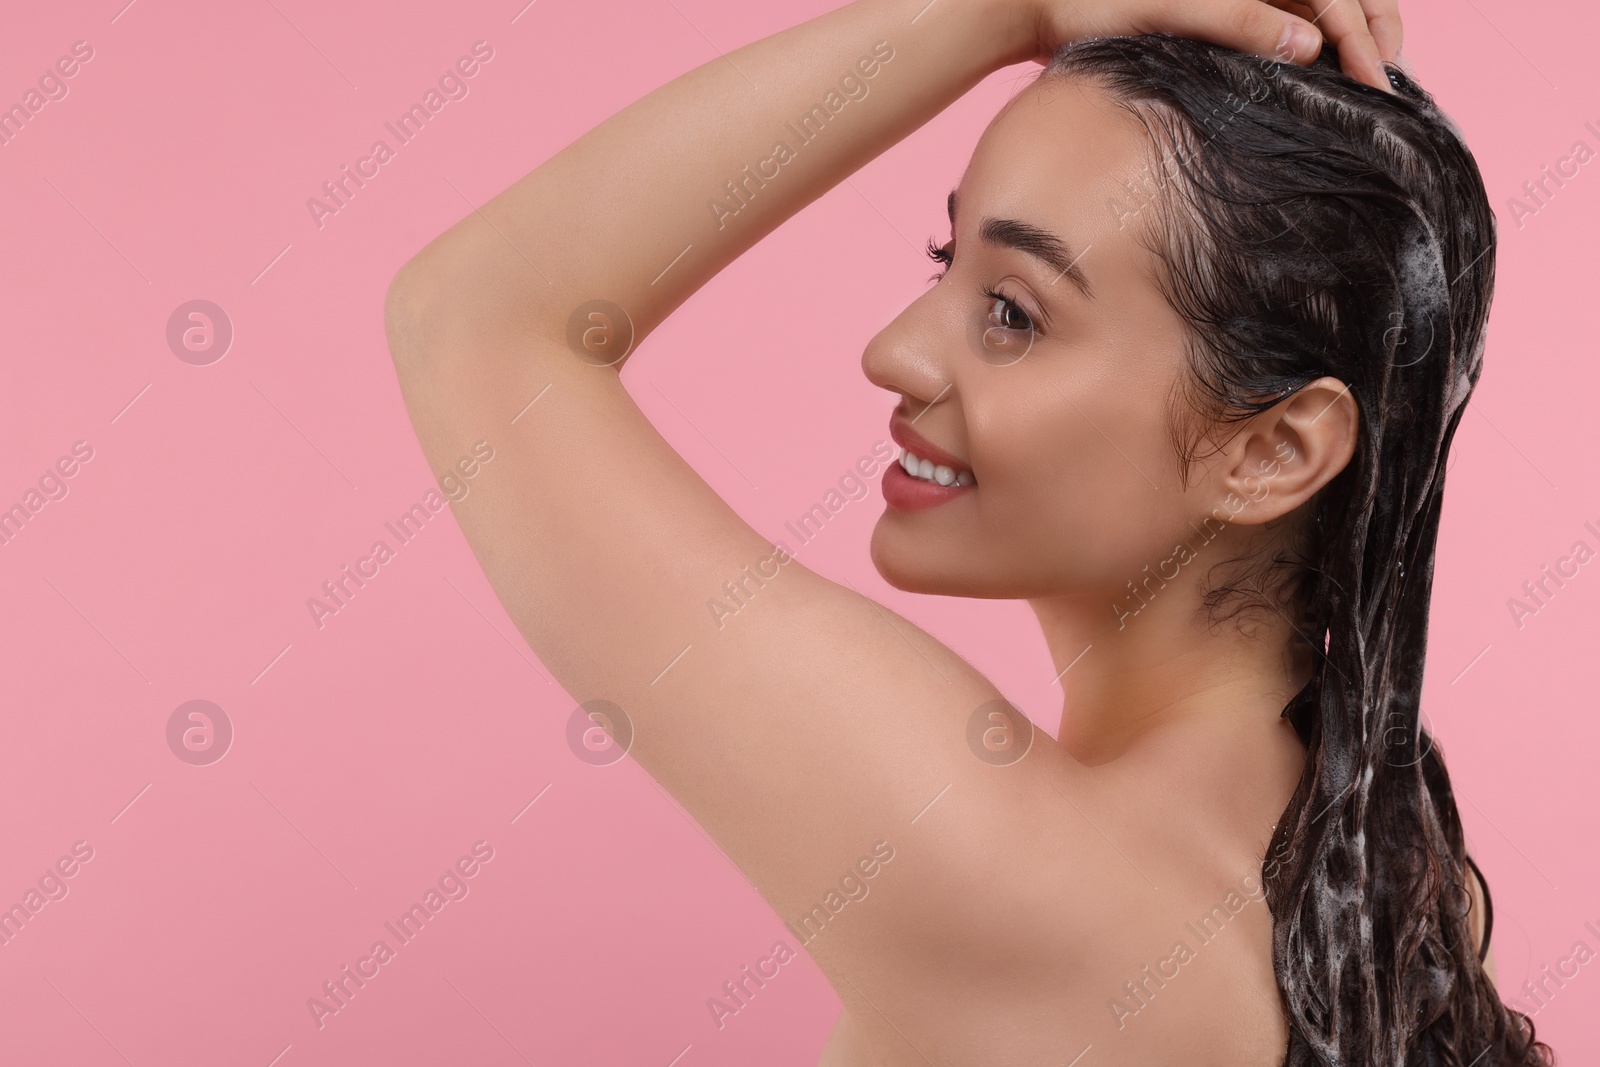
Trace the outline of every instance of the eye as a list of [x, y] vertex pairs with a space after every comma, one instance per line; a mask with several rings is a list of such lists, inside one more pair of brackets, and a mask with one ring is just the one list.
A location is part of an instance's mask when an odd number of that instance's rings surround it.
[[1033, 333], [1036, 328], [1030, 316], [1021, 306], [1001, 292], [986, 286], [983, 290], [985, 296], [991, 298], [994, 302], [989, 309], [989, 326], [996, 329], [1015, 330]]
[[946, 271], [953, 261], [953, 255], [951, 248], [953, 241], [943, 246], [936, 246], [930, 237], [926, 250], [929, 257], [945, 267], [930, 277], [928, 281], [936, 281], [943, 278]]
[[[981, 292], [995, 302], [990, 309], [991, 319], [998, 314], [998, 321], [990, 322], [990, 328], [1032, 332], [1036, 329], [1030, 316], [1021, 306], [1001, 292], [986, 286]], [[927, 256], [945, 268], [930, 276], [929, 281], [937, 281], [942, 279], [953, 262], [953, 239], [944, 246], [935, 245], [930, 237], [926, 249]]]

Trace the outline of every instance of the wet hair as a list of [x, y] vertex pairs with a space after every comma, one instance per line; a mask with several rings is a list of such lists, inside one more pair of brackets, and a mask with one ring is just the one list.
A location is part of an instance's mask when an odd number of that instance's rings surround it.
[[[1405, 71], [1386, 63], [1393, 95], [1343, 74], [1331, 44], [1309, 66], [1281, 63], [1165, 33], [1073, 41], [1059, 49], [1038, 77], [1085, 79], [1146, 126], [1155, 176], [1112, 204], [1157, 257], [1160, 289], [1187, 325], [1189, 370], [1180, 397], [1192, 423], [1215, 428], [1248, 419], [1325, 375], [1345, 383], [1360, 413], [1352, 460], [1299, 510], [1278, 554], [1259, 573], [1275, 580], [1210, 590], [1212, 609], [1236, 595], [1285, 613], [1314, 665], [1311, 679], [1282, 712], [1308, 747], [1305, 770], [1275, 829], [1263, 876], [1272, 918], [1274, 969], [1288, 1012], [1287, 1067], [1495, 1067], [1554, 1063], [1527, 1016], [1504, 1005], [1483, 968], [1491, 928], [1477, 951], [1468, 918], [1468, 877], [1483, 878], [1466, 853], [1462, 825], [1442, 755], [1422, 721], [1421, 694], [1429, 606], [1448, 448], [1480, 373], [1494, 276], [1496, 229], [1481, 175], [1458, 127]], [[1187, 473], [1194, 438], [1174, 419], [1179, 471]]]

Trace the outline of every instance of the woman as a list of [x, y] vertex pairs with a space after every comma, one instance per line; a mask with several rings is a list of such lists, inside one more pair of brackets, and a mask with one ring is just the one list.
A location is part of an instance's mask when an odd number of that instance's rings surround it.
[[[454, 512], [505, 609], [557, 680], [706, 828], [803, 943], [845, 1003], [823, 1064], [1530, 1064], [1550, 1062], [1527, 1022], [1500, 1003], [1486, 968], [1488, 900], [1467, 856], [1444, 765], [1418, 721], [1426, 620], [1447, 447], [1479, 371], [1493, 272], [1494, 225], [1475, 164], [1451, 123], [1395, 64], [1401, 28], [1390, 0], [1276, 7], [1250, 0], [860, 0], [696, 68], [622, 110], [429, 244], [392, 282], [385, 317], [405, 401], [431, 464], [442, 470], [486, 440], [497, 458]], [[806, 569], [745, 524], [654, 431], [617, 373], [643, 338], [708, 279], [776, 226], [1001, 67], [1030, 60], [1047, 66], [989, 125], [950, 201], [951, 241], [929, 249], [946, 271], [866, 348], [865, 376], [899, 397], [889, 425], [902, 459], [888, 468], [871, 558], [896, 588], [951, 595], [1028, 599], [1069, 694], [1056, 742], [1034, 732], [982, 673], [901, 616]], [[706, 610], [732, 584], [741, 606], [735, 621]], [[738, 351], [761, 357], [759, 330]]]

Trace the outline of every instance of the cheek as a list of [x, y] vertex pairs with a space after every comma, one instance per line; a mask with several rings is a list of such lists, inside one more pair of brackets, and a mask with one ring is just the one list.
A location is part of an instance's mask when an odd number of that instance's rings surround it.
[[1008, 544], [1020, 559], [1057, 560], [1064, 581], [1086, 586], [1108, 583], [1117, 587], [1150, 559], [1164, 559], [1187, 512], [1172, 459], [1161, 392], [1114, 382], [1098, 389], [1070, 391], [1066, 382], [1042, 382], [1015, 391], [1001, 410], [984, 419], [970, 441], [980, 480], [979, 505], [986, 538]]
[[1004, 489], [1006, 497], [1069, 507], [1076, 512], [1128, 506], [1176, 488], [1165, 431], [1165, 421], [1149, 391], [1130, 392], [1118, 382], [1101, 385], [1038, 379], [1017, 382], [986, 400], [984, 413], [972, 420], [970, 450], [982, 484]]

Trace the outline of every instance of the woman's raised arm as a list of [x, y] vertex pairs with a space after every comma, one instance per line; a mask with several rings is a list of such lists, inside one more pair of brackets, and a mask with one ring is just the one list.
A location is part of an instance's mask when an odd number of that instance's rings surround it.
[[438, 353], [457, 329], [478, 329], [549, 339], [565, 359], [570, 315], [591, 300], [608, 300], [627, 312], [635, 345], [677, 306], [764, 235], [947, 106], [993, 70], [1028, 58], [1035, 50], [1027, 4], [970, 0], [866, 0], [845, 6], [702, 64], [638, 100], [594, 128], [428, 245], [399, 275], [391, 308], [406, 325], [395, 354], [400, 361]]
[[[975, 760], [965, 741], [971, 712], [1001, 694], [956, 654], [901, 617], [791, 560], [735, 514], [663, 439], [635, 405], [617, 372], [624, 355], [689, 294], [762, 235], [1003, 64], [1034, 51], [1017, 11], [982, 0], [863, 0], [702, 65], [622, 110], [433, 241], [395, 277], [386, 307], [390, 344], [406, 405], [432, 469], [442, 472], [465, 460], [475, 472], [472, 490], [451, 508], [511, 621], [576, 704], [606, 700], [625, 716], [633, 757], [682, 804], [801, 935], [831, 913], [813, 911], [863, 861], [904, 876], [874, 878], [874, 900], [906, 893], [929, 872], [930, 856], [994, 847], [983, 808], [1025, 780]], [[839, 920], [858, 931], [823, 939], [837, 953], [869, 952], [860, 915], [894, 916], [911, 931], [928, 921], [910, 906], [857, 908]], [[919, 814], [946, 789], [963, 811], [955, 831]], [[707, 604], [727, 600], [730, 582], [745, 605], [733, 619], [712, 613]], [[760, 337], [745, 337], [728, 358], [760, 358]]]
[[[1074, 36], [1171, 30], [1265, 55], [1280, 55], [1288, 27], [1305, 35], [1292, 46], [1297, 62], [1312, 59], [1322, 39], [1308, 21], [1256, 0], [859, 0], [703, 64], [645, 96], [588, 132], [430, 244], [399, 276], [399, 315], [413, 327], [423, 314], [431, 327], [426, 338], [409, 329], [398, 333], [397, 359], [448, 344], [451, 326], [470, 328], [488, 318], [493, 330], [541, 334], [565, 347], [572, 313], [591, 300], [606, 300], [626, 310], [635, 344], [693, 292], [772, 229], [936, 114], [997, 68], [1047, 55]], [[1378, 55], [1365, 19], [1377, 27], [1391, 24], [1392, 0], [1363, 0], [1364, 4], [1330, 4], [1323, 24], [1354, 66]], [[427, 312], [415, 305], [438, 300]]]

